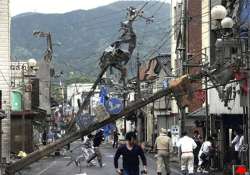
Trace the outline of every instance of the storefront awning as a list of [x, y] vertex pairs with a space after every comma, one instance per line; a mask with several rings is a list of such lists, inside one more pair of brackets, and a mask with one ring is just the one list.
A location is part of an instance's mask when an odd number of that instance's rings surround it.
[[192, 112], [187, 115], [187, 117], [205, 117], [206, 115], [206, 109], [207, 108], [203, 107], [198, 109], [197, 110]]

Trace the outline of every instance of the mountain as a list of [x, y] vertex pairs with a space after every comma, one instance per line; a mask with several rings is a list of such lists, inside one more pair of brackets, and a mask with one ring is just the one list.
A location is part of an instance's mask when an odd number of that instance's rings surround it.
[[[31, 35], [33, 31], [38, 31], [51, 32], [54, 45], [54, 57], [53, 62], [57, 72], [63, 71], [66, 72], [80, 72], [93, 77], [98, 73], [98, 61], [104, 49], [112, 42], [116, 40], [119, 35], [120, 22], [125, 21], [127, 12], [126, 9], [130, 6], [141, 8], [146, 1], [119, 1], [108, 5], [89, 10], [78, 10], [62, 14], [52, 14], [30, 13], [26, 13], [18, 15], [12, 18], [11, 27], [11, 54], [13, 59], [24, 60], [31, 58], [41, 59], [45, 48], [46, 48], [46, 42], [45, 38], [37, 38]], [[156, 44], [160, 45], [163, 39], [167, 39], [171, 22], [170, 19], [170, 5], [162, 2], [152, 1], [144, 7], [144, 16], [154, 16], [154, 23], [146, 24], [145, 20], [139, 18], [134, 24], [134, 29], [137, 35], [137, 48], [134, 52], [135, 57], [138, 49], [140, 58], [151, 52], [153, 48], [158, 47]], [[136, 67], [135, 64], [135, 58], [133, 58], [128, 65], [130, 72], [134, 72]], [[162, 52], [169, 52], [170, 38], [161, 49]]]

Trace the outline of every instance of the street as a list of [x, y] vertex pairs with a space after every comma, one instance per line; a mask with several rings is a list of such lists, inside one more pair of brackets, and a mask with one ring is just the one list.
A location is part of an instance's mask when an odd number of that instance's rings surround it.
[[[107, 175], [115, 175], [115, 170], [113, 164], [113, 157], [115, 153], [115, 151], [111, 146], [110, 144], [104, 144], [102, 147], [103, 159], [103, 163], [106, 165], [102, 168], [99, 168], [99, 166], [93, 167], [87, 167], [85, 162], [81, 164], [82, 169], [80, 173], [80, 167], [76, 167], [75, 163], [74, 162], [68, 166], [67, 165], [70, 161], [70, 156], [67, 155], [54, 157], [54, 156], [47, 157], [31, 165], [31, 166], [20, 172], [23, 175], [76, 175], [80, 174], [85, 175], [84, 172], [88, 175], [100, 175], [98, 174]], [[156, 164], [154, 159], [152, 155], [146, 155], [147, 159], [148, 167], [148, 175], [152, 175], [156, 174]], [[177, 169], [171, 167], [172, 173], [171, 175], [176, 175], [180, 174]], [[79, 140], [72, 145], [72, 147], [78, 144]], [[121, 162], [120, 160], [119, 165], [121, 168]]]
[[[143, 150], [147, 160], [147, 175], [168, 174], [169, 169], [165, 172], [159, 172], [167, 161], [172, 175], [186, 174], [199, 175], [206, 173], [210, 175], [243, 175], [250, 174], [250, 12], [250, 0], [199, 0], [125, 0], [93, 1], [45, 0], [30, 1], [0, 0], [0, 58], [1, 62], [0, 73], [0, 175], [117, 175], [114, 165], [114, 156], [116, 152], [111, 143], [126, 143], [126, 147], [121, 147], [118, 152], [124, 158], [124, 170], [138, 164], [137, 155], [142, 156], [141, 166], [146, 163]], [[101, 166], [100, 168], [97, 160], [92, 161], [93, 155], [98, 157]], [[122, 157], [120, 157], [118, 168], [122, 169]], [[125, 174], [134, 174], [134, 169]], [[115, 167], [117, 167], [117, 156], [115, 156]], [[140, 142], [140, 147], [133, 145]], [[153, 153], [152, 147], [157, 154]]]

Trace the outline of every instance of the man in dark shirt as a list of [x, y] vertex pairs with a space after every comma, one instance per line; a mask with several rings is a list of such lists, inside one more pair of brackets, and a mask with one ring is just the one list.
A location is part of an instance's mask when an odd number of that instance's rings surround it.
[[47, 143], [47, 133], [45, 129], [42, 135], [42, 141], [43, 145], [46, 145]]
[[118, 148], [116, 153], [114, 157], [114, 165], [116, 169], [117, 173], [121, 174], [120, 168], [119, 170], [118, 167], [118, 160], [121, 155], [122, 155], [123, 159], [123, 175], [139, 175], [139, 155], [141, 159], [144, 166], [144, 172], [147, 172], [146, 163], [146, 158], [142, 149], [140, 146], [136, 145], [136, 136], [134, 132], [128, 132], [126, 135], [126, 144], [122, 145]]
[[102, 129], [98, 132], [97, 132], [93, 140], [93, 144], [94, 150], [95, 153], [92, 155], [90, 157], [87, 161], [87, 163], [90, 163], [93, 159], [97, 157], [98, 162], [101, 168], [103, 166], [102, 161], [102, 156], [100, 150], [100, 148], [99, 148], [101, 144], [104, 140], [103, 130]]

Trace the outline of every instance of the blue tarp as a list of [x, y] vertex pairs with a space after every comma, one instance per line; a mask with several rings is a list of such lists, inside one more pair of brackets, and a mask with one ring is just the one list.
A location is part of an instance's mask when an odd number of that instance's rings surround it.
[[[107, 102], [108, 98], [107, 98], [109, 94], [108, 88], [104, 86], [102, 86], [100, 90], [99, 97], [99, 102], [100, 104], [105, 106], [105, 105]], [[113, 124], [109, 124], [105, 125], [102, 129], [104, 130], [104, 136], [106, 137], [112, 134], [113, 129], [114, 131], [115, 125]]]
[[99, 97], [99, 103], [103, 105], [105, 104], [109, 93], [107, 88], [104, 86], [102, 86], [100, 90]]

